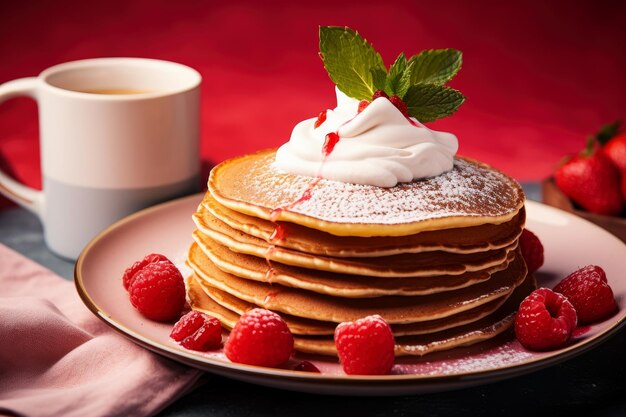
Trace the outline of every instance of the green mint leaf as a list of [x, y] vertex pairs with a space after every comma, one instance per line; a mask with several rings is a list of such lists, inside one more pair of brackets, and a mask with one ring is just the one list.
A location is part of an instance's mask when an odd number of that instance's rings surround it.
[[456, 111], [461, 104], [465, 101], [465, 97], [458, 91], [446, 86], [431, 84], [419, 84], [409, 87], [403, 99], [407, 105], [409, 115], [416, 118], [421, 122], [430, 122], [450, 115]]
[[619, 130], [621, 124], [621, 120], [618, 120], [610, 124], [603, 125], [597, 133], [596, 132], [595, 138], [600, 145], [606, 144], [612, 137], [616, 136]]
[[413, 64], [409, 65], [405, 56], [402, 52], [390, 68], [385, 87], [386, 93], [390, 95], [397, 95], [400, 97], [404, 96], [410, 85], [410, 71]]
[[410, 62], [411, 63], [407, 63], [407, 67], [399, 82], [396, 94], [402, 98], [406, 93], [410, 87], [411, 83], [410, 79], [411, 77], [411, 73], [414, 63]]
[[386, 73], [386, 68], [380, 55], [370, 44], [355, 31], [346, 27], [330, 27], [320, 26], [320, 56], [331, 79], [344, 94], [359, 100], [370, 100], [375, 90], [373, 72], [379, 69]]
[[434, 84], [443, 85], [452, 79], [460, 69], [462, 64], [462, 53], [454, 49], [438, 49], [436, 50], [426, 50], [410, 58], [409, 63], [413, 64], [410, 80], [411, 85], [420, 84]]
[[371, 69], [372, 79], [373, 77], [373, 83], [375, 90], [385, 90], [386, 81], [388, 76], [386, 71], [379, 68], [375, 68]]

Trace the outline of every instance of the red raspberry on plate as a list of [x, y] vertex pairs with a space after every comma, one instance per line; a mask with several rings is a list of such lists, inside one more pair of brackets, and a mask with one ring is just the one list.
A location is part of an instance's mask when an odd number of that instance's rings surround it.
[[577, 313], [578, 318], [581, 323], [590, 323], [605, 318], [615, 311], [617, 307], [613, 292], [607, 281], [605, 272], [601, 267], [594, 265], [589, 265], [572, 273], [562, 280], [554, 287], [554, 291], [563, 294], [575, 308]]
[[199, 351], [206, 351], [219, 348], [222, 340], [221, 334], [222, 330], [219, 320], [211, 316], [198, 311], [191, 311], [180, 318], [171, 331], [170, 336], [172, 339], [178, 342], [187, 349]]
[[126, 269], [123, 276], [123, 284], [125, 289], [128, 290], [130, 284], [134, 277], [136, 273], [147, 265], [147, 264], [162, 261], [169, 261], [164, 255], [158, 254], [148, 254], [143, 260], [135, 262], [132, 266]]
[[527, 229], [524, 229], [519, 240], [522, 254], [528, 268], [528, 273], [531, 274], [537, 271], [544, 263], [544, 249], [542, 243], [536, 235]]
[[526, 297], [520, 305], [515, 322], [515, 332], [518, 340], [526, 349], [541, 351], [559, 348], [569, 340], [576, 326], [577, 320], [576, 312], [573, 306], [564, 296], [546, 288], [539, 288]]
[[182, 276], [179, 270], [168, 260], [149, 263], [135, 273], [128, 288], [132, 305], [143, 315], [150, 319], [158, 321], [168, 321], [173, 320], [179, 317], [185, 303], [185, 288]]
[[232, 330], [225, 344], [224, 350], [227, 357], [233, 362], [260, 366], [275, 367], [287, 361], [293, 352], [294, 339], [287, 325], [279, 315], [266, 309], [256, 308], [243, 314]]
[[390, 327], [384, 319], [378, 315], [373, 315], [351, 322], [345, 322], [337, 325], [334, 335], [334, 340], [344, 372], [351, 375], [381, 375], [388, 374], [393, 366], [395, 358], [394, 353], [395, 341]]

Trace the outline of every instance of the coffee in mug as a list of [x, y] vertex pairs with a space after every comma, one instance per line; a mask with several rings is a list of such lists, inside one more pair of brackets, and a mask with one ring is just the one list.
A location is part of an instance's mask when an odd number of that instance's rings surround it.
[[81, 90], [77, 92], [81, 92], [91, 94], [115, 95], [125, 95], [140, 94], [144, 94], [151, 93], [151, 91], [139, 90], [128, 88], [103, 88], [101, 89]]
[[37, 77], [19, 79], [0, 85], [0, 102], [16, 96], [29, 96], [38, 102], [43, 189], [39, 191], [26, 187], [0, 171], [0, 190], [4, 195], [38, 215], [43, 224], [45, 241], [51, 250], [66, 258], [75, 259], [89, 240], [111, 223], [131, 213], [159, 202], [194, 192], [199, 189], [199, 104], [201, 75], [193, 69], [173, 62], [136, 58], [100, 58], [64, 63], [45, 70]]

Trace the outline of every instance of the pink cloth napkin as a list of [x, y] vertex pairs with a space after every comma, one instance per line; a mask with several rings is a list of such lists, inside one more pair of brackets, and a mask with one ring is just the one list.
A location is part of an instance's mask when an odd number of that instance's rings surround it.
[[151, 353], [117, 334], [102, 323], [83, 305], [71, 282], [65, 281], [50, 271], [0, 244], [0, 414], [8, 413], [26, 416], [145, 416], [154, 414], [193, 387], [202, 372]]

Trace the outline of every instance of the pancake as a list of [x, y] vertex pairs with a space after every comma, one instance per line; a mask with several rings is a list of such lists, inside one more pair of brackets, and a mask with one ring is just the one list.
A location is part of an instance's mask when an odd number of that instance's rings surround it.
[[396, 341], [396, 355], [419, 355], [475, 343], [494, 337], [510, 327], [520, 300], [535, 288], [534, 278], [529, 276], [518, 243], [526, 218], [523, 191], [516, 181], [489, 166], [467, 158], [455, 157], [453, 169], [435, 177], [415, 180], [388, 188], [346, 183], [285, 173], [274, 166], [275, 150], [269, 150], [224, 161], [211, 171], [206, 195], [193, 217], [196, 226], [187, 261], [194, 274], [186, 283], [191, 307], [216, 316], [226, 328], [232, 328], [243, 313], [258, 306], [281, 314], [294, 335], [296, 350], [336, 356], [333, 335], [336, 324], [378, 314], [390, 324]]
[[[197, 310], [216, 317], [228, 329], [232, 329], [238, 320], [241, 314], [256, 307], [255, 305], [251, 304], [232, 296], [225, 292], [221, 291], [209, 286], [194, 274], [187, 278], [186, 282], [189, 301], [193, 310]], [[326, 322], [304, 319], [298, 317], [281, 314], [292, 333], [300, 335], [332, 335], [337, 324]], [[224, 307], [225, 303], [229, 307]]]
[[[508, 329], [513, 323], [515, 316], [515, 312], [521, 300], [537, 286], [533, 276], [529, 275], [508, 299], [493, 313], [467, 324], [461, 324], [453, 328], [426, 334], [414, 336], [401, 336], [397, 330], [397, 326], [393, 326], [396, 342], [395, 352], [396, 356], [419, 355], [476, 343], [493, 337]], [[190, 302], [194, 310], [202, 311], [215, 317], [228, 329], [232, 329], [239, 318], [240, 314], [222, 306], [209, 297], [198, 284], [202, 281], [192, 276], [187, 281]], [[302, 352], [336, 356], [336, 351], [332, 337], [332, 333], [325, 337], [307, 337], [298, 332], [299, 326], [292, 324], [290, 316], [283, 316], [294, 335], [294, 345], [295, 349]], [[329, 328], [335, 328], [332, 323]]]
[[[403, 336], [395, 338], [395, 356], [422, 356], [426, 354], [458, 347], [467, 346], [490, 339], [509, 329], [515, 321], [516, 309], [510, 309], [503, 306], [502, 310], [473, 323], [436, 333], [417, 336]], [[331, 356], [338, 356], [333, 338], [327, 337], [313, 337], [299, 336], [294, 338], [294, 349], [301, 352]]]
[[[426, 354], [474, 344], [490, 339], [508, 330], [514, 323], [517, 310], [522, 299], [536, 288], [536, 280], [530, 274], [518, 292], [507, 300], [496, 312], [478, 321], [439, 332], [425, 335], [396, 337], [395, 356], [422, 356]], [[294, 338], [294, 348], [300, 352], [336, 356], [337, 354], [333, 339], [329, 337], [312, 337], [300, 336]]]
[[281, 172], [274, 164], [275, 150], [268, 150], [231, 159], [221, 163], [211, 171], [208, 183], [210, 194], [221, 204], [232, 210], [266, 220], [286, 221], [340, 236], [404, 236], [426, 231], [477, 226], [484, 224], [502, 224], [514, 218], [523, 206], [525, 196], [520, 186], [515, 180], [484, 164], [465, 158], [456, 158], [452, 170], [432, 178], [422, 179], [388, 188], [346, 183], [321, 179], [316, 182], [313, 178]]
[[[505, 248], [476, 253], [464, 254], [459, 254], [436, 251], [414, 254], [409, 253], [379, 257], [353, 258], [335, 258], [309, 254], [271, 245], [263, 240], [243, 233], [231, 228], [216, 218], [209, 216], [212, 221], [206, 225], [206, 234], [197, 230], [193, 232], [193, 237], [196, 242], [211, 239], [233, 251], [251, 255], [288, 265], [331, 272], [367, 276], [396, 278], [441, 275], [459, 275], [466, 272], [477, 271], [501, 264], [507, 259], [508, 252], [515, 249], [517, 242]], [[193, 218], [196, 223], [200, 221], [198, 215], [194, 213]]]
[[207, 231], [206, 225], [212, 221], [207, 213], [238, 231], [264, 240], [268, 243], [306, 253], [337, 257], [352, 257], [383, 256], [401, 253], [417, 253], [437, 250], [458, 253], [472, 253], [501, 248], [511, 245], [521, 234], [525, 220], [525, 211], [523, 207], [514, 218], [501, 224], [486, 224], [459, 229], [457, 228], [429, 231], [405, 236], [371, 237], [336, 236], [292, 223], [281, 222], [278, 226], [284, 229], [287, 238], [279, 239], [270, 239], [277, 226], [272, 222], [234, 211], [219, 203], [207, 192], [197, 213], [198, 219], [197, 226], [205, 235]]
[[358, 298], [377, 297], [387, 295], [424, 295], [453, 290], [462, 288], [488, 280], [493, 273], [505, 269], [515, 256], [515, 251], [510, 251], [504, 263], [479, 271], [469, 272], [459, 275], [447, 275], [412, 278], [381, 278], [333, 273], [290, 266], [276, 262], [272, 263], [272, 273], [268, 273], [269, 267], [265, 259], [232, 251], [210, 239], [205, 239], [201, 237], [196, 240], [198, 246], [211, 261], [221, 270], [242, 278], [312, 291], [317, 293], [348, 298]]
[[[209, 314], [213, 310], [217, 311], [220, 316], [224, 316], [223, 323], [228, 328], [232, 328], [243, 313], [259, 306], [239, 299], [210, 285], [194, 274], [187, 282], [191, 307], [195, 310], [200, 310]], [[446, 318], [422, 322], [403, 324], [395, 324], [391, 325], [394, 336], [427, 334], [444, 330], [476, 321], [494, 312], [508, 299], [503, 297], [466, 311]], [[279, 313], [286, 322], [294, 335], [333, 335], [336, 323], [300, 318], [283, 313]], [[514, 294], [522, 290], [523, 285], [516, 288]], [[228, 310], [228, 312], [222, 311], [222, 309]]]
[[299, 317], [337, 323], [354, 320], [368, 315], [379, 314], [388, 322], [392, 324], [422, 322], [450, 316], [479, 306], [499, 298], [508, 296], [524, 280], [527, 270], [518, 248], [514, 259], [505, 270], [494, 273], [488, 281], [462, 289], [424, 296], [392, 296], [361, 299], [332, 297], [307, 291], [287, 287], [277, 284], [272, 285], [255, 281], [244, 279], [222, 271], [213, 264], [194, 242], [189, 250], [188, 263], [197, 275], [208, 284], [243, 300], [268, 309], [285, 313]]

